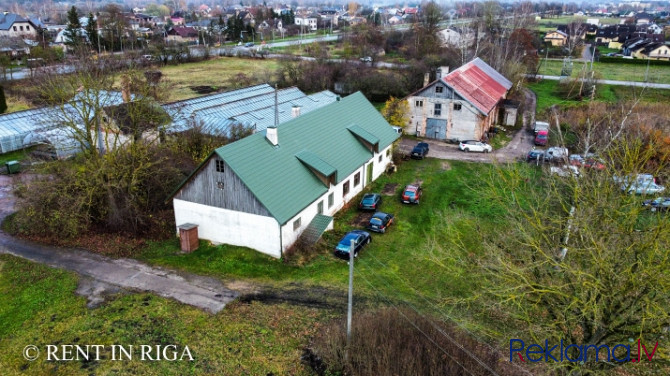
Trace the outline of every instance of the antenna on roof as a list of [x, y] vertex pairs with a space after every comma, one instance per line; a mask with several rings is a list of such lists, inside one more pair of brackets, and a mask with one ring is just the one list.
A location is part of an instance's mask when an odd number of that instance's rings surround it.
[[274, 102], [275, 108], [275, 113], [274, 126], [277, 127], [279, 119], [278, 120], [279, 115], [278, 106], [278, 95], [277, 84], [275, 84], [275, 97], [274, 95], [275, 104]]

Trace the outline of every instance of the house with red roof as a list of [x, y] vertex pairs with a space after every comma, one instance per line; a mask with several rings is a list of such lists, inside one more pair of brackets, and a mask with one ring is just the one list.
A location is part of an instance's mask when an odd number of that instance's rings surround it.
[[511, 82], [478, 57], [446, 75], [438, 74], [438, 78], [417, 91], [409, 95], [406, 99], [409, 105], [409, 122], [405, 129], [405, 133], [435, 139], [481, 140], [489, 129], [503, 119], [506, 123], [510, 123], [509, 116], [504, 112], [509, 110], [509, 106], [505, 106], [506, 98], [508, 92], [512, 86]]

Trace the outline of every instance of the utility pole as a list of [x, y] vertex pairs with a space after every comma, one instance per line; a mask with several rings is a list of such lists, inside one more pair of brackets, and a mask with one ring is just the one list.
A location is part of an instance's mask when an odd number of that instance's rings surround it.
[[349, 275], [348, 298], [347, 323], [347, 339], [345, 355], [345, 360], [348, 360], [348, 355], [351, 344], [351, 334], [352, 318], [353, 296], [353, 277], [354, 269], [355, 247], [355, 241], [352, 239], [350, 243], [349, 258]]

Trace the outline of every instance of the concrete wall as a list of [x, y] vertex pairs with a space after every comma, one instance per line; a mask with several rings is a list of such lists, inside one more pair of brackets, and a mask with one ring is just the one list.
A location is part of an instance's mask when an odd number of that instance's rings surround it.
[[[447, 121], [446, 138], [449, 139], [469, 140], [474, 139], [479, 140], [489, 123], [493, 122], [496, 119], [492, 116], [484, 118], [478, 110], [468, 102], [455, 95], [454, 99], [429, 97], [412, 96], [408, 98], [409, 109], [409, 120], [408, 125], [404, 128], [405, 133], [422, 137], [426, 136], [426, 118], [443, 119]], [[437, 117], [434, 113], [434, 108], [436, 103], [442, 104], [441, 114]], [[458, 110], [453, 109], [455, 104], [460, 104], [462, 109]], [[423, 106], [416, 106], [416, 101], [422, 101]], [[493, 109], [492, 114], [498, 110]]]
[[198, 204], [173, 198], [175, 217], [177, 227], [188, 222], [198, 225], [198, 235], [200, 239], [208, 240], [214, 243], [223, 243], [251, 248], [274, 257], [281, 257], [280, 246], [279, 226], [274, 218]]

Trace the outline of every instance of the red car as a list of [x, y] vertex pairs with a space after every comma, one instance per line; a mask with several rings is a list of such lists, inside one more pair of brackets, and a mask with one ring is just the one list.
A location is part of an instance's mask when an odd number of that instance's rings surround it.
[[422, 194], [422, 188], [417, 185], [407, 185], [404, 189], [401, 195], [401, 201], [404, 203], [410, 203], [419, 204], [420, 199]]

